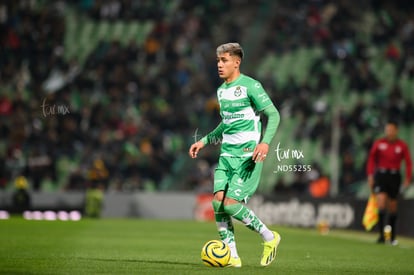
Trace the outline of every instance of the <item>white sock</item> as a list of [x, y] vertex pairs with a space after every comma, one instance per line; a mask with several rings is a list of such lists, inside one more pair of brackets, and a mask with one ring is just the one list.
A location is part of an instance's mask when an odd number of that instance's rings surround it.
[[261, 228], [260, 232], [259, 232], [262, 237], [262, 239], [266, 242], [272, 241], [275, 237], [272, 231], [270, 231], [265, 225]]
[[236, 243], [234, 242], [232, 242], [227, 245], [229, 246], [231, 253], [231, 257], [235, 258], [239, 258], [236, 246]]

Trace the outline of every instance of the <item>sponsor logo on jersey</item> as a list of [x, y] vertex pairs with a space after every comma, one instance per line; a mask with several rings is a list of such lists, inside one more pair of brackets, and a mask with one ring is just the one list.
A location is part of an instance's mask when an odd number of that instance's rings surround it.
[[227, 120], [231, 119], [235, 119], [244, 118], [244, 114], [240, 114], [234, 113], [236, 114], [223, 115], [223, 119]]
[[262, 99], [262, 103], [263, 103], [269, 100], [269, 98], [266, 93], [260, 93], [262, 94], [258, 94], [258, 97]]
[[386, 150], [388, 147], [387, 143], [380, 143], [378, 147], [380, 151], [381, 150]]

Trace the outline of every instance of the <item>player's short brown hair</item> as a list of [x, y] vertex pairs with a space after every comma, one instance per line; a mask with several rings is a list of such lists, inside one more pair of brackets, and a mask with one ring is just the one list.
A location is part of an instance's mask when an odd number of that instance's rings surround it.
[[242, 48], [239, 43], [233, 42], [235, 43], [226, 43], [219, 46], [218, 46], [216, 51], [217, 55], [225, 53], [228, 53], [233, 56], [234, 55], [240, 57], [240, 59], [243, 59], [244, 53]]
[[390, 119], [386, 122], [386, 124], [391, 125], [392, 125], [397, 128], [399, 127], [398, 121], [394, 119]]

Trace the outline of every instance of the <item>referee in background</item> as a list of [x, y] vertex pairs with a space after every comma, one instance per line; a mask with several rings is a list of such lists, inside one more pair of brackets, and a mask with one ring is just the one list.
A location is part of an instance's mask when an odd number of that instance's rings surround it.
[[377, 243], [385, 243], [384, 233], [385, 217], [388, 210], [388, 225], [392, 227], [391, 240], [391, 245], [397, 245], [396, 234], [396, 227], [398, 199], [399, 192], [402, 180], [400, 172], [401, 162], [405, 160], [405, 177], [403, 185], [405, 189], [409, 186], [412, 174], [412, 163], [409, 149], [406, 143], [398, 137], [398, 127], [397, 123], [393, 121], [389, 121], [385, 126], [385, 136], [375, 141], [369, 153], [367, 165], [366, 169], [368, 177], [368, 183], [371, 189], [376, 195], [379, 211], [379, 220], [378, 222], [380, 235]]

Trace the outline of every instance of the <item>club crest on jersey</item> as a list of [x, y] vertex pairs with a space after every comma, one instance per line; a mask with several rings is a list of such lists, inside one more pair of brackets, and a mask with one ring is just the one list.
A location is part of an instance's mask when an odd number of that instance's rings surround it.
[[234, 96], [239, 97], [240, 96], [242, 92], [241, 91], [241, 87], [239, 86], [237, 86], [234, 92]]

